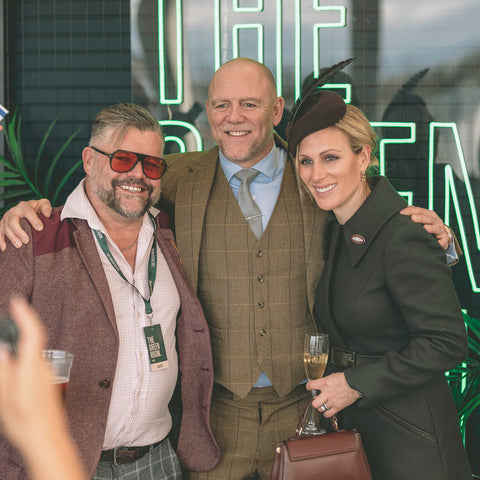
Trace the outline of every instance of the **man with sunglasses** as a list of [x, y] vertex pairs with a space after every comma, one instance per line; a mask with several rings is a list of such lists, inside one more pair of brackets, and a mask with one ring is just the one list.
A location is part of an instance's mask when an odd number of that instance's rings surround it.
[[[165, 219], [154, 207], [160, 196], [160, 180], [167, 167], [162, 158], [164, 139], [158, 122], [144, 108], [131, 104], [119, 104], [104, 109], [95, 117], [89, 144], [82, 153], [86, 176], [68, 197], [64, 206], [54, 210], [50, 218], [44, 218], [44, 231], [29, 230], [29, 246], [19, 250], [11, 248], [0, 254], [0, 270], [5, 273], [0, 281], [0, 307], [6, 308], [12, 295], [20, 294], [29, 300], [44, 320], [49, 348], [68, 350], [75, 354], [65, 402], [65, 408], [72, 435], [78, 447], [88, 475], [96, 480], [112, 479], [169, 480], [182, 478], [178, 458], [187, 469], [209, 470], [218, 462], [219, 452], [208, 423], [210, 397], [213, 380], [211, 351], [207, 324], [198, 300], [188, 284], [180, 264], [172, 232], [164, 225]], [[0, 442], [0, 477], [15, 480], [25, 480], [25, 470], [17, 453], [3, 438]], [[183, 413], [177, 452], [178, 457], [167, 439], [173, 423], [168, 407], [179, 376], [181, 384]]]

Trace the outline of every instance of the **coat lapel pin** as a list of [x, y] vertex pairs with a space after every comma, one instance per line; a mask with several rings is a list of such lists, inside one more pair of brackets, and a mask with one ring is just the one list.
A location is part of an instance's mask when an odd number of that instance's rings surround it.
[[353, 234], [351, 237], [351, 241], [355, 244], [360, 245], [364, 244], [366, 240], [365, 239], [362, 235], [358, 234]]

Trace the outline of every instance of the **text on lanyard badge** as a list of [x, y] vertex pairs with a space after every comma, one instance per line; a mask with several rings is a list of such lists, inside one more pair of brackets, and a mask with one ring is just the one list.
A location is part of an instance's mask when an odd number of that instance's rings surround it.
[[143, 328], [146, 341], [149, 357], [150, 369], [152, 372], [167, 368], [168, 366], [168, 362], [165, 345], [160, 324], [154, 324]]

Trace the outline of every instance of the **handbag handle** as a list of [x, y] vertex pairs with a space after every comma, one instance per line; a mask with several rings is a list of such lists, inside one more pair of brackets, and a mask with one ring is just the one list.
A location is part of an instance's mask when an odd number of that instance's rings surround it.
[[[296, 438], [300, 438], [302, 436], [303, 426], [303, 425], [305, 421], [307, 412], [313, 401], [312, 397], [307, 403], [302, 413], [300, 414], [298, 423], [296, 429]], [[332, 426], [335, 432], [339, 432], [340, 430], [338, 426], [338, 420], [336, 416], [334, 415], [331, 419]]]

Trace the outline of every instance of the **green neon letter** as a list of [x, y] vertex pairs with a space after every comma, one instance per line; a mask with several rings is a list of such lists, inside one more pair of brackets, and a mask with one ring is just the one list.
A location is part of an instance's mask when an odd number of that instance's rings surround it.
[[[434, 209], [434, 161], [436, 152], [434, 150], [435, 129], [440, 128], [444, 128], [451, 129], [458, 154], [470, 211], [472, 220], [477, 250], [480, 250], [480, 235], [477, 211], [464, 155], [456, 123], [431, 122], [429, 134], [429, 208]], [[451, 208], [450, 201], [452, 201], [459, 229], [459, 233], [468, 273], [473, 291], [480, 292], [480, 286], [477, 285], [472, 264], [471, 256], [464, 225], [462, 213], [458, 195], [455, 185], [455, 181], [452, 167], [449, 165], [445, 165], [445, 223], [450, 224], [450, 212]]]
[[239, 6], [240, 0], [233, 0], [233, 10], [236, 12], [262, 12], [264, 9], [264, 5], [263, 0], [257, 0], [257, 6], [255, 7], [241, 7]]
[[[264, 0], [257, 0], [257, 7], [240, 7], [240, 0], [232, 0], [231, 8], [234, 14], [238, 14], [256, 19], [256, 23], [246, 23], [244, 22], [233, 25], [232, 30], [232, 52], [229, 56], [228, 48], [229, 26], [226, 25], [224, 19], [233, 17], [222, 10], [229, 3], [226, 1], [214, 0], [214, 47], [215, 71], [229, 58], [235, 58], [239, 56], [240, 52], [239, 31], [243, 29], [257, 29], [257, 60], [264, 63], [265, 36], [264, 31], [264, 25], [258, 22], [260, 15], [266, 15]], [[275, 0], [276, 15], [275, 24], [275, 47], [276, 67], [275, 71], [277, 91], [278, 95], [282, 95], [282, 79], [283, 71], [282, 48], [283, 37], [282, 28], [282, 0]], [[251, 56], [250, 52], [247, 56]]]
[[416, 124], [413, 122], [370, 122], [371, 126], [374, 128], [402, 127], [407, 129], [407, 133], [408, 137], [396, 138], [381, 138], [379, 142], [379, 152], [380, 174], [385, 176], [385, 146], [388, 144], [415, 143], [416, 139]]
[[233, 57], [236, 58], [240, 56], [239, 38], [239, 34], [240, 30], [245, 29], [257, 29], [257, 60], [262, 63], [264, 58], [264, 34], [263, 25], [259, 24], [238, 24], [233, 26]]
[[[186, 128], [191, 134], [192, 132], [196, 144], [194, 150], [200, 151], [203, 150], [203, 141], [201, 135], [199, 131], [196, 127], [191, 124], [187, 122], [176, 120], [163, 120], [159, 122], [162, 127], [169, 126], [173, 126]], [[178, 137], [170, 136], [165, 136], [165, 143], [168, 141], [172, 141], [179, 145], [181, 152], [188, 151], [184, 140]]]
[[176, 98], [168, 98], [167, 91], [166, 66], [166, 49], [165, 40], [166, 34], [165, 30], [164, 0], [158, 0], [158, 32], [159, 68], [159, 96], [161, 104], [181, 104], [183, 100], [183, 42], [182, 28], [183, 23], [182, 12], [182, 0], [175, 0], [175, 13], [176, 17], [175, 21], [176, 39], [176, 64], [170, 69], [172, 72], [176, 71]]
[[[332, 6], [319, 6], [318, 1], [313, 3], [313, 8], [316, 12], [335, 11], [339, 11], [339, 20], [332, 23], [322, 22], [313, 24], [314, 51], [313, 66], [314, 75], [318, 77], [319, 67], [319, 37], [318, 33], [321, 28], [342, 28], [346, 26], [346, 7], [338, 5]], [[301, 28], [302, 23], [301, 18], [301, 0], [296, 0], [295, 3], [295, 98], [299, 98], [301, 91], [301, 85], [302, 81], [301, 74], [301, 67], [302, 63], [301, 56], [302, 51], [301, 44], [301, 39], [302, 35]]]

